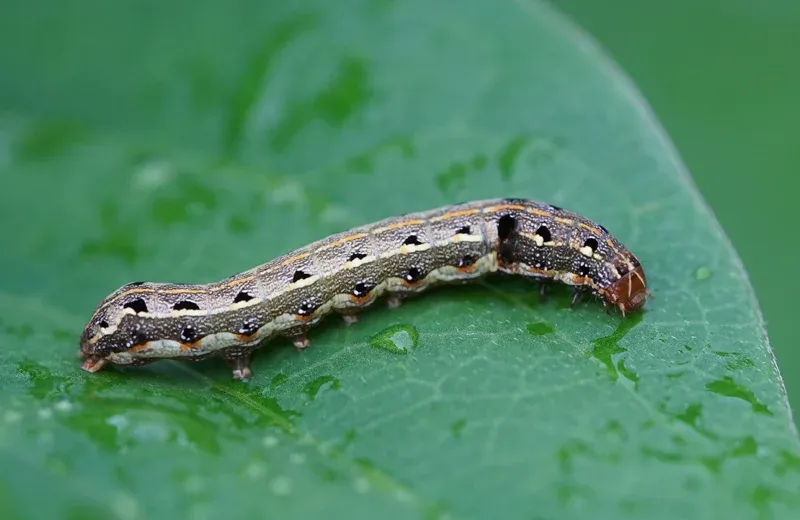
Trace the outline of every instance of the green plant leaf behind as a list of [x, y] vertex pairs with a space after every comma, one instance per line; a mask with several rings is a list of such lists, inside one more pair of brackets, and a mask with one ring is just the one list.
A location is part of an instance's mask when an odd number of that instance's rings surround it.
[[[99, 2], [80, 10], [62, 2], [9, 2], [0, 29], [0, 214], [2, 225], [0, 316], [0, 505], [3, 518], [281, 518], [624, 519], [788, 518], [799, 505], [800, 453], [785, 394], [749, 283], [735, 253], [693, 187], [675, 154], [634, 90], [581, 33], [537, 1], [429, 2], [409, 0], [358, 2]], [[121, 284], [135, 280], [207, 282], [233, 274], [325, 235], [390, 215], [492, 196], [532, 197], [580, 212], [606, 225], [641, 257], [655, 296], [644, 313], [622, 320], [592, 301], [569, 311], [565, 289], [540, 304], [535, 283], [506, 278], [433, 291], [393, 311], [379, 304], [349, 328], [333, 317], [312, 333], [312, 347], [299, 354], [284, 340], [258, 354], [251, 383], [235, 383], [223, 362], [159, 363], [137, 369], [83, 373], [75, 356], [79, 333], [98, 301]]]

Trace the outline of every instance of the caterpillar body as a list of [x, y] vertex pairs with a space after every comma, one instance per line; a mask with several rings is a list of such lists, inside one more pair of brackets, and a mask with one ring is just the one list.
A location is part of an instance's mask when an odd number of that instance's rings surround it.
[[339, 313], [348, 324], [356, 321], [359, 312], [386, 294], [390, 306], [397, 307], [404, 297], [442, 283], [472, 280], [496, 272], [565, 283], [574, 287], [573, 304], [587, 291], [597, 296], [605, 306], [619, 309], [623, 316], [642, 307], [649, 295], [644, 271], [637, 257], [598, 223], [558, 207], [524, 199], [493, 199], [465, 203], [391, 218], [336, 234], [219, 282], [201, 285], [133, 282], [119, 288], [99, 303], [81, 336], [79, 353], [84, 371], [95, 372], [107, 365], [143, 365], [162, 359], [202, 360], [217, 355], [228, 361], [237, 380], [251, 378], [250, 360], [253, 351], [277, 336], [291, 337], [298, 350], [309, 346], [307, 331], [329, 313]]

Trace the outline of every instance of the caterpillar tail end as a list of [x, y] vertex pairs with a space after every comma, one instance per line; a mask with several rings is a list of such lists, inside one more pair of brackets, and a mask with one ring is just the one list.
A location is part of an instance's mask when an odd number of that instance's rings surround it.
[[101, 370], [108, 362], [105, 358], [94, 358], [90, 357], [85, 359], [81, 367], [83, 370], [91, 373], [95, 373]]

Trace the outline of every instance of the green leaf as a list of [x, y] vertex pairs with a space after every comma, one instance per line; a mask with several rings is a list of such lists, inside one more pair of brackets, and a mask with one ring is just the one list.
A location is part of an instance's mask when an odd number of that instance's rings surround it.
[[[3, 250], [0, 260], [0, 507], [3, 518], [306, 518], [598, 518], [789, 518], [800, 504], [800, 446], [747, 274], [661, 130], [633, 88], [584, 35], [539, 2], [308, 1], [298, 2], [135, 2], [127, 0], [77, 10], [63, 2], [8, 3], [0, 30], [0, 216]], [[83, 373], [75, 356], [79, 333], [98, 301], [121, 284], [135, 280], [207, 282], [233, 274], [326, 235], [390, 215], [493, 196], [531, 197], [578, 211], [604, 224], [641, 256], [655, 297], [644, 312], [624, 321], [592, 302], [570, 311], [565, 289], [541, 304], [534, 283], [507, 278], [433, 291], [393, 311], [377, 304], [352, 328], [330, 318], [312, 336], [312, 347], [301, 353], [279, 340], [256, 357], [252, 382], [235, 383], [223, 362], [159, 363], [137, 369]]]

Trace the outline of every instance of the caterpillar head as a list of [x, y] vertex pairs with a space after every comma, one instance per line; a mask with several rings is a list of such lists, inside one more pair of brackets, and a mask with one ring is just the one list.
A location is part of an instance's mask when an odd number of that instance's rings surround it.
[[647, 289], [647, 284], [645, 275], [641, 266], [636, 262], [635, 267], [624, 274], [617, 280], [611, 284], [607, 290], [607, 294], [610, 302], [618, 308], [622, 312], [623, 316], [627, 313], [637, 310], [644, 306], [646, 300], [650, 293]]

